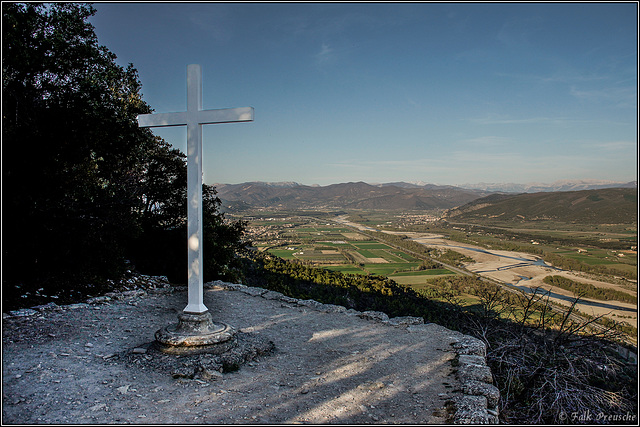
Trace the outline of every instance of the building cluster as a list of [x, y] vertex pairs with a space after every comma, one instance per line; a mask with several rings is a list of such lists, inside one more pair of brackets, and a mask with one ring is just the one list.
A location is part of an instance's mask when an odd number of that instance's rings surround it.
[[245, 238], [255, 244], [259, 243], [262, 244], [275, 244], [282, 243], [283, 241], [282, 237], [288, 230], [294, 228], [294, 224], [283, 222], [281, 218], [265, 218], [260, 221], [273, 221], [276, 223], [267, 225], [251, 224], [247, 227], [245, 234]]
[[440, 218], [440, 216], [425, 214], [402, 214], [397, 217], [396, 223], [398, 228], [404, 228], [416, 225], [423, 225], [432, 223], [438, 221]]

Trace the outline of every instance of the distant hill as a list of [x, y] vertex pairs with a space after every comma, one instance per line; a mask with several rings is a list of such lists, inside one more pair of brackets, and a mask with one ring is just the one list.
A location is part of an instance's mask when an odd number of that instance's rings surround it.
[[611, 188], [605, 189], [576, 191], [529, 193], [515, 195], [499, 194], [493, 194], [486, 197], [477, 199], [447, 212], [446, 217], [452, 221], [459, 222], [474, 222], [485, 223], [498, 221], [527, 221], [550, 220], [591, 224], [626, 224], [637, 223], [637, 215], [638, 207], [637, 190], [632, 188]]
[[597, 180], [560, 180], [550, 184], [538, 183], [528, 183], [524, 184], [508, 183], [488, 183], [466, 184], [459, 186], [468, 189], [473, 189], [494, 192], [527, 193], [565, 191], [572, 191], [587, 190], [609, 188], [637, 188], [637, 181], [625, 182], [620, 182]]
[[253, 208], [301, 209], [324, 208], [339, 208], [395, 210], [407, 210], [448, 209], [468, 203], [489, 193], [482, 191], [467, 190], [450, 186], [428, 186], [429, 188], [418, 186], [398, 186], [402, 183], [373, 185], [362, 182], [354, 182], [321, 186], [308, 186], [295, 183], [280, 183], [248, 182], [240, 184], [215, 184], [218, 196], [223, 202], [223, 207], [232, 210], [241, 210]]

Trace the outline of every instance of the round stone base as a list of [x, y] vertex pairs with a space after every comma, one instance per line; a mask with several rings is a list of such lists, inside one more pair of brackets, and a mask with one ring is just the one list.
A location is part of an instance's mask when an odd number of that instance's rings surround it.
[[207, 312], [195, 314], [191, 313], [183, 313], [178, 316], [178, 323], [161, 329], [156, 332], [155, 336], [159, 349], [164, 352], [176, 354], [183, 354], [206, 353], [220, 354], [229, 350], [236, 344], [235, 336], [236, 332], [234, 328], [229, 325], [222, 323], [217, 324], [212, 321], [211, 313]]

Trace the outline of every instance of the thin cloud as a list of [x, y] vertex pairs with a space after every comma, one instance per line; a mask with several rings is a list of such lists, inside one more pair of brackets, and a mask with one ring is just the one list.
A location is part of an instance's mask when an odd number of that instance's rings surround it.
[[413, 99], [411, 98], [406, 98], [407, 103], [415, 107], [422, 107], [422, 105]]
[[216, 9], [208, 8], [198, 8], [196, 14], [191, 7], [176, 11], [181, 14], [182, 18], [188, 22], [190, 28], [195, 28], [204, 33], [209, 40], [213, 40], [217, 43], [222, 44], [227, 44], [232, 40], [234, 31], [232, 26], [228, 24], [231, 18], [231, 11], [224, 5], [217, 5]]
[[391, 168], [400, 170], [413, 169], [419, 167], [423, 167], [428, 164], [432, 164], [442, 162], [442, 160], [437, 158], [425, 158], [421, 159], [393, 160], [364, 160], [354, 159], [341, 162], [327, 164], [326, 166], [330, 167], [347, 168], [368, 169]]
[[609, 141], [605, 142], [594, 143], [592, 146], [595, 148], [604, 150], [609, 151], [633, 151], [637, 150], [637, 143], [630, 141]]
[[534, 15], [533, 15], [522, 18], [522, 17], [508, 19], [502, 26], [496, 35], [495, 38], [504, 45], [510, 47], [517, 47], [529, 45], [543, 29], [541, 26], [541, 19]]
[[565, 71], [563, 72], [558, 72], [548, 75], [544, 75], [521, 73], [511, 73], [501, 72], [495, 73], [495, 76], [528, 81], [535, 81], [549, 83], [561, 83], [584, 82], [600, 81], [609, 79], [609, 76], [592, 74], [593, 75], [587, 75], [576, 73], [570, 73]]
[[602, 101], [609, 102], [618, 107], [631, 107], [636, 105], [637, 101], [637, 93], [635, 87], [617, 87], [589, 90], [583, 90], [579, 89], [575, 86], [570, 87], [570, 94], [575, 97], [580, 99], [599, 102]]
[[319, 64], [324, 64], [330, 61], [334, 58], [334, 49], [329, 46], [328, 44], [324, 43], [323, 43], [321, 47], [321, 51], [316, 54], [315, 55], [316, 62]]
[[467, 144], [471, 144], [476, 146], [487, 147], [501, 147], [506, 145], [513, 141], [511, 138], [495, 136], [484, 136], [482, 137], [472, 138], [463, 140], [460, 142]]
[[560, 125], [570, 123], [576, 123], [577, 121], [560, 118], [539, 117], [535, 117], [518, 119], [503, 117], [495, 116], [497, 117], [473, 118], [469, 120], [473, 123], [484, 125], [507, 124], [538, 124], [542, 123], [551, 124], [556, 124]]

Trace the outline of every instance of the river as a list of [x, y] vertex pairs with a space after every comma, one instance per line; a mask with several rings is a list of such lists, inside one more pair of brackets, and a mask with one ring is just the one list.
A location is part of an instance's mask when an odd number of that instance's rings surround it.
[[[468, 250], [495, 256], [497, 257], [511, 259], [522, 262], [514, 264], [504, 265], [491, 270], [474, 271], [478, 274], [494, 271], [501, 271], [519, 267], [534, 266], [538, 266], [558, 271], [565, 271], [565, 270], [546, 264], [543, 259], [536, 258], [532, 259], [506, 255], [503, 253], [494, 253], [485, 249], [454, 245], [448, 246]], [[580, 299], [580, 304], [582, 305], [607, 309], [633, 312], [637, 312], [637, 308], [631, 308], [609, 303]], [[559, 299], [564, 301], [573, 302], [576, 298], [545, 290], [542, 295], [548, 295], [549, 297]], [[529, 287], [505, 282], [505, 284], [510, 285], [523, 291], [530, 294], [536, 291]], [[530, 280], [530, 278], [525, 276], [518, 276], [523, 280]], [[411, 239], [415, 241], [417, 239]]]
[[[607, 309], [624, 311], [633, 312], [637, 312], [637, 308], [631, 308], [603, 302], [592, 301], [588, 300], [580, 299], [579, 304], [587, 306], [604, 308]], [[575, 298], [542, 289], [541, 292], [537, 292], [541, 295], [547, 296], [558, 299], [570, 302], [574, 302]], [[519, 289], [526, 293], [531, 294], [537, 291], [526, 286], [518, 285], [507, 283], [507, 284]], [[523, 278], [523, 280], [528, 280], [528, 278]]]
[[[542, 259], [532, 256], [532, 258], [527, 258], [519, 254], [510, 255], [508, 251], [493, 252], [482, 248], [465, 246], [451, 243], [458, 243], [447, 240], [444, 236], [436, 235], [428, 235], [423, 233], [399, 232], [391, 232], [370, 227], [347, 221], [346, 218], [341, 218], [339, 222], [364, 231], [370, 231], [381, 232], [391, 234], [404, 234], [410, 237], [412, 241], [429, 246], [433, 246], [445, 248], [452, 248], [462, 249], [493, 256], [499, 259], [513, 260], [519, 262], [513, 263], [506, 262], [492, 265], [491, 268], [475, 271], [476, 274], [496, 273], [500, 274], [506, 270], [522, 267], [541, 267], [541, 274], [538, 279], [541, 280], [546, 273], [542, 269], [547, 269], [562, 272], [567, 271], [548, 264]], [[626, 307], [612, 303], [603, 302], [581, 299], [579, 302], [580, 305], [597, 308], [637, 313], [637, 308]], [[503, 278], [497, 279], [506, 285], [514, 287], [526, 293], [530, 294], [534, 292], [535, 287], [531, 288], [527, 286], [510, 283], [509, 279], [502, 274]], [[554, 292], [543, 290], [545, 295], [557, 299], [569, 302], [573, 302], [575, 298]], [[523, 280], [530, 280], [532, 277], [517, 275]], [[428, 243], [424, 240], [434, 240]]]
[[463, 246], [453, 245], [448, 245], [451, 247], [459, 248], [487, 254], [503, 258], [511, 259], [521, 261], [520, 263], [502, 266], [497, 268], [496, 270], [476, 271], [476, 273], [484, 273], [492, 271], [500, 271], [513, 268], [534, 265], [548, 268], [559, 271], [565, 271], [561, 269], [547, 264], [541, 259], [537, 258], [531, 259], [500, 254], [494, 253], [484, 249], [480, 248], [475, 248]]

